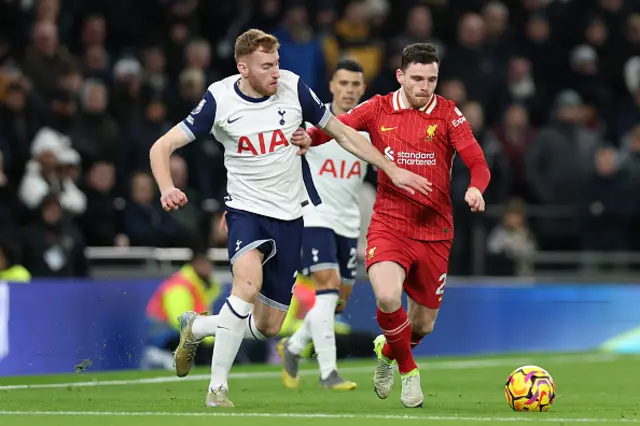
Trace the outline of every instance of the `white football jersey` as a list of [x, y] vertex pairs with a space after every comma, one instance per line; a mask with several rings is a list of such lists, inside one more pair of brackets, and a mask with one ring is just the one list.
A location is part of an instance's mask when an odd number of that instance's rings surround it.
[[241, 75], [233, 75], [211, 85], [198, 105], [179, 126], [191, 140], [211, 133], [225, 148], [224, 160], [228, 179], [226, 205], [231, 208], [242, 210], [282, 220], [293, 220], [302, 216], [302, 206], [308, 203], [307, 195], [315, 205], [320, 203], [305, 158], [296, 155], [298, 148], [288, 142], [294, 132], [305, 120], [324, 128], [332, 114], [298, 75], [286, 70], [280, 70], [279, 86], [276, 95], [259, 98], [250, 98], [243, 94], [237, 86]]
[[[350, 238], [358, 238], [360, 234], [360, 221], [359, 196], [367, 169], [367, 163], [352, 154], [340, 146], [334, 139], [319, 146], [311, 147], [305, 155], [309, 164], [314, 183], [322, 200], [322, 204], [305, 208], [304, 213], [304, 227], [323, 227], [332, 229], [336, 234]], [[370, 135], [366, 132], [360, 132], [364, 137], [370, 141]], [[326, 104], [327, 109], [330, 110], [330, 104]]]

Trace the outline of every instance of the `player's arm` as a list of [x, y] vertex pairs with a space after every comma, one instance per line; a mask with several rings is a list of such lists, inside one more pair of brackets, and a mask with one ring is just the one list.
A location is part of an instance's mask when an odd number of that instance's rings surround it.
[[346, 283], [342, 282], [340, 286], [339, 295], [338, 305], [336, 308], [335, 313], [339, 313], [343, 312], [346, 307], [347, 303], [350, 298], [353, 288], [353, 283]]
[[161, 193], [161, 199], [162, 205], [165, 210], [177, 209], [182, 206], [188, 201], [185, 194], [175, 187], [170, 173], [169, 160], [173, 152], [201, 136], [207, 135], [212, 130], [216, 109], [216, 104], [212, 94], [208, 90], [197, 107], [193, 110], [187, 118], [172, 128], [154, 143], [150, 151], [150, 163], [152, 172]]
[[322, 129], [331, 136], [345, 149], [357, 157], [381, 170], [386, 173], [395, 185], [413, 195], [417, 191], [426, 196], [432, 191], [431, 184], [427, 179], [397, 166], [394, 162], [388, 159], [378, 151], [378, 149], [356, 130], [346, 125], [332, 116]]
[[356, 130], [344, 124], [333, 115], [306, 84], [300, 78], [298, 86], [298, 94], [304, 120], [310, 122], [320, 128], [339, 143], [342, 147], [364, 161], [377, 167], [386, 173], [396, 186], [412, 194], [417, 191], [427, 196], [431, 189], [431, 183], [424, 178], [401, 168], [381, 154], [373, 145]]
[[485, 192], [490, 180], [490, 171], [481, 147], [473, 135], [472, 131], [469, 124], [457, 107], [454, 107], [449, 117], [448, 130], [448, 134], [449, 140], [468, 169], [471, 177], [469, 186], [465, 196], [465, 200], [473, 212], [484, 211], [485, 207], [485, 202], [482, 194]]
[[[350, 111], [337, 117], [341, 122], [353, 129], [360, 131], [369, 131], [368, 123], [372, 121], [375, 116], [375, 109], [376, 105], [374, 101], [369, 100], [362, 103]], [[311, 140], [311, 146], [318, 146], [334, 139], [321, 129], [316, 127], [312, 127], [307, 130], [307, 133]]]

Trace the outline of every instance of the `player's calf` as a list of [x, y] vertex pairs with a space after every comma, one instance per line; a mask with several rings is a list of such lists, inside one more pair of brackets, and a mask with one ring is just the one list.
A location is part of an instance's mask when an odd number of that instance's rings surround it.
[[218, 323], [212, 361], [211, 379], [209, 387], [209, 393], [216, 389], [228, 389], [228, 375], [242, 342], [247, 321], [251, 314], [254, 307], [254, 302], [262, 285], [262, 264], [263, 254], [256, 250], [250, 250], [235, 260], [233, 264], [234, 281], [232, 291], [222, 307], [218, 316]]
[[256, 340], [264, 340], [268, 338], [276, 337], [279, 334], [286, 316], [287, 312], [270, 307], [264, 303], [259, 302], [254, 305], [254, 309], [252, 315], [252, 321], [248, 323], [248, 331], [252, 338]]

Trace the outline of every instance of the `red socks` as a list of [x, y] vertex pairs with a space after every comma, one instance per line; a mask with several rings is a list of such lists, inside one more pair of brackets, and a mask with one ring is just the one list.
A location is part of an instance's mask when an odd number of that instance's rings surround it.
[[413, 336], [410, 322], [406, 313], [402, 307], [398, 310], [391, 313], [385, 313], [378, 309], [377, 312], [377, 321], [387, 341], [381, 353], [389, 359], [394, 359], [398, 362], [399, 373], [405, 374], [417, 368], [417, 366], [413, 358], [411, 344], [413, 340]]

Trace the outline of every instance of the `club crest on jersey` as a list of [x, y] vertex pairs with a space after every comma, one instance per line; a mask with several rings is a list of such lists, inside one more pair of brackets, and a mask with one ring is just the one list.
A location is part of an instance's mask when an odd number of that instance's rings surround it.
[[429, 125], [427, 128], [425, 139], [426, 142], [432, 142], [434, 137], [437, 130], [437, 125], [435, 124], [433, 125]]
[[205, 104], [206, 100], [204, 99], [203, 98], [193, 110], [192, 109], [191, 115], [195, 115], [199, 114], [202, 110]]
[[285, 125], [285, 121], [284, 116], [286, 113], [286, 111], [278, 109], [278, 114], [279, 114], [281, 118], [279, 122], [280, 125]]

